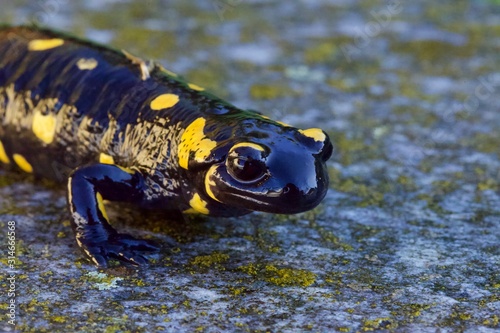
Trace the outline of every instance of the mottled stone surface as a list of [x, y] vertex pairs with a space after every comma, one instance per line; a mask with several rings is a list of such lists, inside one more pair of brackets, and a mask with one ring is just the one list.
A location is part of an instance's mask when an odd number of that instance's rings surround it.
[[164, 248], [152, 267], [138, 271], [116, 268], [100, 272], [87, 262], [76, 247], [65, 209], [64, 188], [27, 179], [24, 175], [0, 173], [1, 289], [0, 330], [8, 330], [7, 234], [9, 221], [16, 222], [17, 266], [16, 282], [16, 329], [25, 332], [247, 332], [352, 332], [375, 331], [414, 332], [497, 332], [500, 328], [500, 31], [500, 4], [498, 0], [466, 1], [250, 1], [118, 1], [19, 0], [1, 2], [0, 21], [17, 24], [33, 20], [161, 61], [165, 66], [242, 107], [261, 110], [265, 114], [300, 127], [321, 126], [331, 135], [336, 149], [330, 164], [331, 189], [322, 205], [313, 211], [295, 216], [252, 215], [238, 219], [199, 219], [175, 221], [166, 216], [134, 212], [131, 208], [111, 205], [108, 210], [118, 229], [160, 241]]

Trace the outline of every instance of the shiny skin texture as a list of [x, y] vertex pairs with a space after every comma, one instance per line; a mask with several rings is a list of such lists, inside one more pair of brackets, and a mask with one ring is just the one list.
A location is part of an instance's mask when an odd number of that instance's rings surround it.
[[332, 146], [326, 133], [316, 128], [301, 130], [269, 119], [254, 111], [242, 110], [206, 92], [199, 86], [184, 81], [158, 64], [145, 61], [124, 51], [116, 50], [54, 31], [31, 27], [2, 27], [0, 31], [0, 165], [67, 183], [69, 208], [77, 243], [97, 266], [105, 267], [111, 258], [134, 265], [146, 264], [145, 254], [159, 250], [153, 242], [118, 233], [110, 224], [103, 200], [128, 202], [141, 207], [199, 213], [214, 216], [238, 216], [254, 211], [289, 214], [303, 212], [316, 206], [325, 196], [328, 185], [326, 162], [332, 153]]

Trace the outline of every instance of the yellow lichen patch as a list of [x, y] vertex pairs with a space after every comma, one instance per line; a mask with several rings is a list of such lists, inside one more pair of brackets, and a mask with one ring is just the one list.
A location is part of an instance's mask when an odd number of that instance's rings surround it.
[[163, 94], [158, 96], [152, 100], [150, 104], [150, 108], [153, 110], [160, 110], [172, 107], [178, 103], [179, 101], [179, 96], [174, 94], [166, 93], [168, 94]]
[[207, 204], [207, 202], [202, 199], [201, 198], [198, 193], [194, 193], [193, 197], [189, 202], [190, 205], [193, 209], [202, 214], [209, 214], [209, 210], [206, 208]]
[[54, 114], [44, 115], [38, 110], [34, 112], [32, 126], [32, 130], [36, 137], [46, 144], [50, 144], [53, 140], [56, 132], [56, 124], [57, 120]]
[[326, 138], [326, 136], [322, 130], [318, 128], [312, 128], [304, 130], [299, 130], [299, 132], [305, 136], [313, 139], [316, 141], [323, 142]]
[[194, 153], [194, 160], [198, 162], [203, 162], [211, 153], [218, 143], [208, 138], [207, 139], [204, 133], [204, 129], [206, 121], [204, 118], [200, 117], [191, 123], [186, 129], [182, 135], [180, 144], [178, 150], [179, 165], [184, 169], [188, 169], [189, 159], [192, 152]]
[[298, 285], [303, 287], [307, 287], [314, 283], [316, 278], [315, 274], [309, 271], [301, 269], [283, 268], [278, 268], [273, 265], [266, 265], [265, 270], [267, 276], [266, 279], [269, 282], [279, 286], [291, 286]]
[[76, 64], [79, 69], [82, 70], [91, 70], [95, 69], [98, 65], [98, 61], [96, 59], [92, 58], [82, 58], [78, 60]]
[[31, 165], [22, 155], [18, 154], [13, 154], [13, 156], [12, 156], [14, 161], [18, 166], [19, 168], [28, 173], [32, 173], [33, 171], [33, 169]]
[[215, 252], [209, 255], [203, 255], [195, 257], [191, 260], [191, 264], [194, 265], [201, 267], [207, 268], [214, 267], [218, 268], [222, 268], [221, 265], [222, 264], [229, 260], [229, 255], [227, 254], [222, 253], [218, 252]]
[[242, 142], [234, 145], [231, 149], [231, 151], [232, 151], [237, 148], [242, 147], [249, 147], [255, 149], [255, 150], [264, 151], [264, 148], [261, 146], [257, 144], [249, 142]]
[[205, 90], [204, 88], [197, 85], [196, 84], [188, 83], [188, 87], [192, 89], [197, 91], [201, 91]]
[[33, 40], [28, 43], [28, 50], [33, 51], [41, 51], [51, 49], [60, 46], [64, 44], [64, 39], [55, 38], [53, 39], [39, 39]]
[[0, 161], [6, 164], [9, 164], [10, 162], [10, 161], [7, 155], [2, 142], [0, 140]]
[[106, 220], [109, 221], [109, 219], [106, 211], [105, 208], [102, 196], [98, 191], [96, 194], [96, 197], [98, 208], [101, 213]]
[[99, 162], [105, 164], [115, 164], [114, 159], [113, 157], [107, 154], [103, 153], [101, 153], [99, 158]]

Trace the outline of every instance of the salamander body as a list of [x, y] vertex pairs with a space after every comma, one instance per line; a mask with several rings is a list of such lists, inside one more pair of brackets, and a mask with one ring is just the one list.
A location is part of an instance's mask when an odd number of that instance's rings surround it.
[[257, 112], [242, 110], [206, 92], [201, 87], [184, 81], [158, 64], [145, 61], [126, 52], [113, 49], [51, 30], [31, 27], [2, 27], [0, 31], [0, 165], [66, 183], [68, 188], [68, 205], [77, 243], [97, 266], [105, 267], [111, 258], [132, 264], [143, 264], [147, 262], [144, 255], [158, 248], [152, 242], [119, 233], [111, 227], [102, 200], [129, 202], [141, 207], [199, 213], [214, 216], [238, 216], [254, 211], [291, 214], [306, 211], [316, 206], [325, 196], [328, 185], [326, 163], [332, 152], [332, 146], [326, 133], [316, 128], [302, 130], [271, 120]]

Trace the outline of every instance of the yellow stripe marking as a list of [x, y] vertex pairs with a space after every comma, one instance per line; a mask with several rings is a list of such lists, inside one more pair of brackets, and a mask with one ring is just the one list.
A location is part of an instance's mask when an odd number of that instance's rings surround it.
[[217, 199], [212, 190], [212, 186], [215, 187], [216, 187], [216, 182], [215, 184], [214, 180], [210, 179], [210, 176], [214, 174], [218, 166], [217, 165], [213, 165], [209, 170], [206, 175], [205, 178], [205, 191], [208, 195], [208, 196], [214, 200], [215, 200], [219, 202], [221, 201]]
[[299, 132], [305, 136], [313, 139], [316, 141], [322, 142], [325, 141], [326, 137], [326, 136], [322, 130], [318, 128], [311, 128], [309, 129], [303, 130], [299, 130]]
[[109, 219], [106, 211], [105, 208], [102, 196], [98, 191], [96, 194], [96, 198], [98, 206], [98, 208], [101, 213], [106, 220], [109, 221]]
[[98, 65], [98, 61], [96, 59], [92, 58], [82, 58], [77, 61], [76, 66], [81, 70], [91, 70], [95, 69]]
[[2, 142], [0, 140], [0, 161], [6, 164], [9, 164], [10, 162], [10, 161], [7, 155]]
[[203, 91], [206, 89], [195, 84], [189, 83], [188, 82], [188, 87], [194, 90], [199, 91]]
[[184, 169], [188, 169], [189, 159], [192, 152], [194, 152], [194, 160], [201, 163], [208, 157], [216, 146], [217, 142], [207, 138], [204, 133], [204, 129], [206, 121], [203, 117], [199, 117], [187, 127], [182, 135], [178, 150], [179, 165]]
[[115, 164], [114, 159], [113, 157], [107, 154], [103, 153], [101, 153], [99, 158], [99, 162], [105, 164], [111, 164], [111, 165]]
[[31, 165], [22, 155], [18, 154], [13, 154], [13, 156], [12, 156], [14, 161], [18, 166], [19, 168], [28, 173], [32, 173], [33, 171], [33, 169]]
[[60, 46], [64, 44], [64, 39], [55, 38], [53, 39], [39, 39], [33, 40], [28, 43], [28, 50], [33, 51], [41, 51], [51, 49]]
[[150, 104], [150, 108], [153, 110], [160, 110], [172, 107], [178, 103], [179, 101], [179, 96], [174, 94], [166, 93], [168, 94], [163, 94], [158, 96], [152, 100]]
[[54, 114], [43, 115], [40, 111], [35, 111], [33, 118], [32, 126], [32, 130], [36, 137], [46, 144], [52, 143], [54, 139], [56, 131], [56, 126], [57, 120]]
[[240, 142], [242, 143], [235, 144], [231, 149], [231, 151], [235, 150], [236, 148], [243, 147], [249, 147], [259, 151], [265, 151], [263, 147], [257, 144], [249, 142]]
[[198, 193], [194, 193], [193, 197], [189, 202], [190, 205], [193, 209], [202, 214], [209, 214], [209, 210], [206, 208], [207, 202], [201, 199], [201, 198]]

